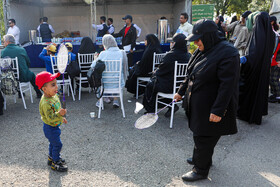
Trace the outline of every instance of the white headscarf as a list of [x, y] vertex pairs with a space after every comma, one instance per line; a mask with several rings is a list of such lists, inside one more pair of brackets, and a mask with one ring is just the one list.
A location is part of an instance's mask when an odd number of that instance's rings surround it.
[[102, 39], [102, 43], [105, 49], [106, 50], [110, 48], [111, 47], [118, 47], [114, 37], [113, 36], [109, 34], [105, 34]]

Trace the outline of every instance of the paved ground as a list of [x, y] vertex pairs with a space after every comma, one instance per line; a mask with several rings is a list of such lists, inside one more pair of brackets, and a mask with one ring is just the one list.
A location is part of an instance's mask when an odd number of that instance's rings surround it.
[[248, 186], [280, 186], [280, 114], [280, 104], [269, 104], [269, 115], [265, 117], [261, 126], [251, 125], [238, 121], [239, 133], [232, 136], [226, 136], [221, 139], [216, 147], [213, 160], [213, 166], [210, 172], [208, 180], [191, 183], [184, 183], [179, 177], [193, 167], [186, 163], [186, 158], [191, 157], [193, 147], [192, 134], [187, 125], [186, 118], [182, 109], [175, 114], [174, 129], [169, 129], [169, 121], [161, 114], [157, 124], [145, 130], [136, 130], [133, 125], [136, 119], [144, 113], [133, 114], [136, 100], [126, 93], [124, 97], [127, 118], [121, 118], [121, 109], [113, 109], [112, 104], [106, 104], [100, 119], [91, 119], [89, 113], [93, 111], [97, 112], [95, 97], [87, 92], [83, 92], [81, 101], [72, 102], [71, 97], [67, 97], [68, 120], [69, 124], [62, 126], [63, 157], [67, 160], [69, 169], [68, 173], [58, 173], [51, 170], [47, 164], [47, 151], [48, 143], [43, 134], [38, 108], [39, 99], [35, 99], [33, 104], [30, 103], [30, 97], [26, 96], [28, 110], [24, 110], [23, 105], [19, 98], [14, 105], [12, 97], [8, 97], [8, 108], [0, 119], [0, 186], [114, 186], [145, 186], [149, 187], [176, 186], [219, 186], [223, 187]]

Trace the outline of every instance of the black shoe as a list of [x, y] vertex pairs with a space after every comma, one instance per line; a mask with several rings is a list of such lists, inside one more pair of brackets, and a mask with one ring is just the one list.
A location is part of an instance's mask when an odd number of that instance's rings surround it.
[[276, 95], [271, 95], [270, 94], [269, 99], [275, 99], [276, 97]]
[[[50, 167], [52, 165], [53, 159], [49, 156], [48, 157], [48, 161], [47, 163]], [[65, 159], [60, 158], [59, 161], [61, 161], [61, 162], [64, 166], [66, 163]]]
[[0, 110], [0, 115], [3, 115], [3, 110], [4, 109]]
[[[188, 164], [193, 165], [194, 165], [193, 159], [192, 158], [188, 158], [187, 161]], [[212, 161], [210, 165], [211, 167], [212, 165]]]
[[57, 171], [61, 172], [65, 172], [69, 169], [68, 168], [64, 163], [63, 165], [61, 161], [56, 161], [58, 162], [52, 162], [51, 169]]
[[276, 99], [276, 97], [274, 98], [268, 98], [268, 102], [273, 103], [280, 102], [280, 99]]
[[187, 161], [188, 164], [193, 165], [194, 165], [193, 159], [192, 158], [188, 158]]
[[205, 179], [207, 178], [207, 174], [205, 177], [205, 175], [201, 175], [196, 173], [192, 171], [191, 171], [187, 173], [182, 176], [182, 180], [191, 182], [194, 181]]
[[[171, 108], [167, 109], [169, 110], [163, 115], [168, 118], [171, 116]], [[180, 108], [176, 105], [174, 105], [174, 113], [178, 111], [179, 109]]]

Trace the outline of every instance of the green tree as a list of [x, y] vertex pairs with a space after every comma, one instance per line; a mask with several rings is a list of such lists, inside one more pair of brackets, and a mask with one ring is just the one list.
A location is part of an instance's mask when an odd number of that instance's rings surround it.
[[252, 1], [248, 6], [250, 11], [254, 12], [255, 11], [264, 11], [269, 12], [270, 7], [272, 2], [271, 0], [252, 0]]
[[193, 4], [214, 4], [216, 12], [216, 15], [223, 15], [232, 13], [236, 13], [240, 14], [248, 9], [248, 4], [249, 4], [253, 1], [251, 0], [193, 0]]
[[1, 0], [0, 3], [0, 29], [1, 37], [3, 37], [5, 33], [4, 17], [3, 10], [3, 4]]

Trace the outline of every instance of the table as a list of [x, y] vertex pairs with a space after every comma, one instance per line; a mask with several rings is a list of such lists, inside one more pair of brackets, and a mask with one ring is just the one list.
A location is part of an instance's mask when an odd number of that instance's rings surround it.
[[[26, 50], [31, 62], [31, 68], [43, 68], [45, 67], [45, 63], [39, 58], [39, 54], [42, 52], [43, 48], [47, 46], [48, 45], [40, 44], [34, 44], [24, 47]], [[140, 60], [141, 60], [145, 47], [145, 45], [143, 44], [139, 44], [134, 48], [136, 48], [136, 52], [133, 55], [133, 59], [134, 63], [135, 63]], [[166, 44], [161, 44], [162, 52], [165, 52], [170, 50], [170, 44], [168, 43]], [[73, 45], [73, 53], [77, 54], [80, 47], [80, 45]], [[97, 49], [97, 46], [96, 47]]]

